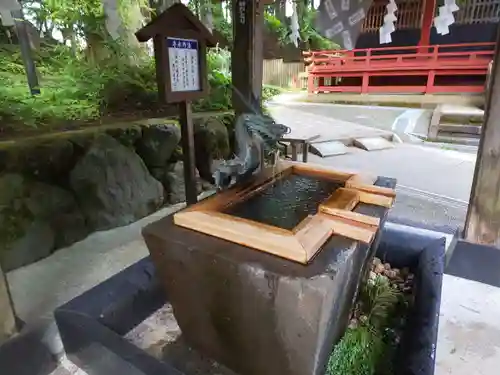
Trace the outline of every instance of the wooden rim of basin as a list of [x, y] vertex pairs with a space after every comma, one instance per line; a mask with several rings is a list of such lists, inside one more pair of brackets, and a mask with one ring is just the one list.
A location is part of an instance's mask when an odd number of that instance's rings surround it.
[[[323, 166], [296, 162], [281, 161], [276, 167], [265, 169], [251, 185], [244, 187], [234, 187], [210, 197], [173, 215], [174, 224], [251, 248], [305, 264], [312, 260], [325, 242], [334, 234], [365, 243], [371, 243], [380, 225], [380, 220], [375, 217], [353, 212], [358, 203], [376, 205], [388, 208], [392, 206], [395, 196], [394, 189], [374, 186], [377, 177], [336, 171]], [[336, 189], [327, 199], [320, 203], [316, 214], [308, 216], [293, 229], [289, 230], [223, 213], [222, 211], [235, 204], [244, 201], [258, 193], [277, 180], [292, 173], [326, 179], [342, 183], [344, 187]]]

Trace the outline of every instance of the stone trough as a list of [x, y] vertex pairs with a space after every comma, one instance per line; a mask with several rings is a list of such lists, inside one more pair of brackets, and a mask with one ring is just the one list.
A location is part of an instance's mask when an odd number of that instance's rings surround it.
[[[290, 178], [271, 186], [272, 197], [265, 198], [269, 188], [268, 178], [218, 194], [180, 212], [150, 225], [142, 231], [186, 342], [192, 347], [241, 375], [288, 374], [292, 375], [322, 374], [333, 344], [343, 333], [364, 268], [375, 252], [380, 228], [385, 220], [390, 204], [378, 205], [375, 192], [391, 195], [395, 180], [379, 177], [366, 184], [367, 178], [354, 175], [337, 173], [299, 164], [293, 164], [274, 172], [272, 176], [289, 173]], [[304, 184], [303, 176], [317, 179], [332, 177], [319, 187], [309, 181], [305, 192], [294, 191], [295, 200], [291, 207], [283, 204], [291, 192], [283, 195], [280, 189], [293, 181]], [[301, 193], [308, 204], [317, 199], [313, 207], [297, 207]], [[380, 195], [382, 203], [392, 197]], [[300, 216], [290, 223], [290, 216]], [[362, 194], [368, 192], [371, 199]]]
[[[89, 374], [98, 375], [120, 374], [127, 375], [235, 375], [219, 365], [211, 370], [206, 368], [190, 369], [188, 365], [199, 364], [184, 357], [176, 360], [164, 354], [171, 345], [179, 349], [180, 339], [171, 344], [162, 335], [165, 331], [164, 327], [153, 326], [151, 331], [159, 335], [148, 342], [143, 327], [166, 309], [169, 304], [151, 259], [147, 257], [66, 304], [56, 310], [55, 315], [67, 355], [72, 361]], [[399, 360], [394, 369], [397, 374], [433, 375], [438, 325], [438, 314], [440, 303], [441, 281], [444, 264], [444, 238], [429, 236], [402, 225], [388, 225], [382, 232], [376, 256], [400, 266], [410, 266], [415, 274], [416, 292], [414, 305], [411, 311], [401, 344]], [[326, 326], [324, 335], [341, 335], [343, 330], [336, 330], [332, 334], [333, 326]], [[134, 345], [134, 341], [143, 341], [142, 345]], [[331, 346], [325, 349], [325, 355], [331, 351]], [[195, 351], [184, 345], [186, 351]], [[130, 338], [135, 335], [136, 340]]]

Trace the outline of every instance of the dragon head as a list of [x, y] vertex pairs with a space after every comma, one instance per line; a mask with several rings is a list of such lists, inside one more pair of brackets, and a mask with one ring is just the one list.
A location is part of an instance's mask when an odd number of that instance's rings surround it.
[[265, 151], [269, 153], [277, 149], [278, 142], [282, 137], [290, 132], [290, 128], [284, 125], [276, 123], [272, 117], [258, 114], [242, 114], [246, 131], [260, 143], [261, 143]]
[[223, 189], [228, 187], [232, 181], [241, 182], [245, 180], [255, 172], [259, 168], [261, 161], [259, 151], [259, 146], [263, 148], [264, 153], [268, 155], [279, 148], [279, 140], [286, 134], [290, 132], [290, 128], [286, 126], [276, 123], [271, 117], [259, 114], [242, 114], [237, 119], [235, 125], [235, 136], [239, 152], [232, 160], [222, 162], [214, 173], [215, 182], [218, 189]]

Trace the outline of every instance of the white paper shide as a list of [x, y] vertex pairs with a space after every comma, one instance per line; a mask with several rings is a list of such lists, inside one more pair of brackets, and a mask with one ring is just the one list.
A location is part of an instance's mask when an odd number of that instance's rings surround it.
[[438, 7], [438, 15], [434, 19], [434, 25], [438, 34], [443, 35], [449, 34], [449, 28], [455, 21], [453, 13], [459, 10], [459, 8], [455, 0], [445, 0], [443, 6]]
[[170, 70], [171, 92], [180, 92], [201, 91], [199, 65], [199, 48], [197, 40], [177, 38], [167, 38], [169, 65]]
[[395, 31], [395, 23], [397, 20], [395, 13], [398, 10], [395, 0], [389, 0], [389, 2], [386, 6], [386, 14], [384, 17], [384, 22], [379, 31], [379, 40], [380, 44], [387, 44], [392, 42], [391, 34]]

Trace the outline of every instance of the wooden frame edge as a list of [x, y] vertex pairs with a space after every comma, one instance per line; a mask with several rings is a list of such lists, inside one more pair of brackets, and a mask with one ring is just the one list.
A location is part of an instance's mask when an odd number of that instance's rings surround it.
[[[310, 262], [328, 239], [335, 234], [365, 243], [371, 243], [380, 225], [380, 219], [358, 213], [352, 211], [358, 203], [372, 204], [388, 208], [392, 207], [395, 195], [395, 190], [367, 184], [376, 181], [376, 177], [335, 171], [323, 166], [314, 165], [297, 162], [281, 161], [276, 168], [268, 168], [249, 185], [236, 187], [206, 199], [173, 215], [174, 224], [225, 240], [304, 264]], [[286, 174], [295, 172], [300, 174], [327, 178], [343, 183], [345, 187], [336, 189], [327, 199], [319, 204], [317, 213], [304, 219], [293, 229], [289, 230], [225, 214], [220, 211], [239, 201], [246, 200]], [[337, 199], [332, 201], [336, 195]]]
[[305, 264], [309, 261], [306, 251], [293, 232], [279, 228], [238, 218], [238, 220], [231, 216], [213, 212], [190, 211], [186, 212], [179, 212], [174, 215], [174, 224], [235, 243]]

